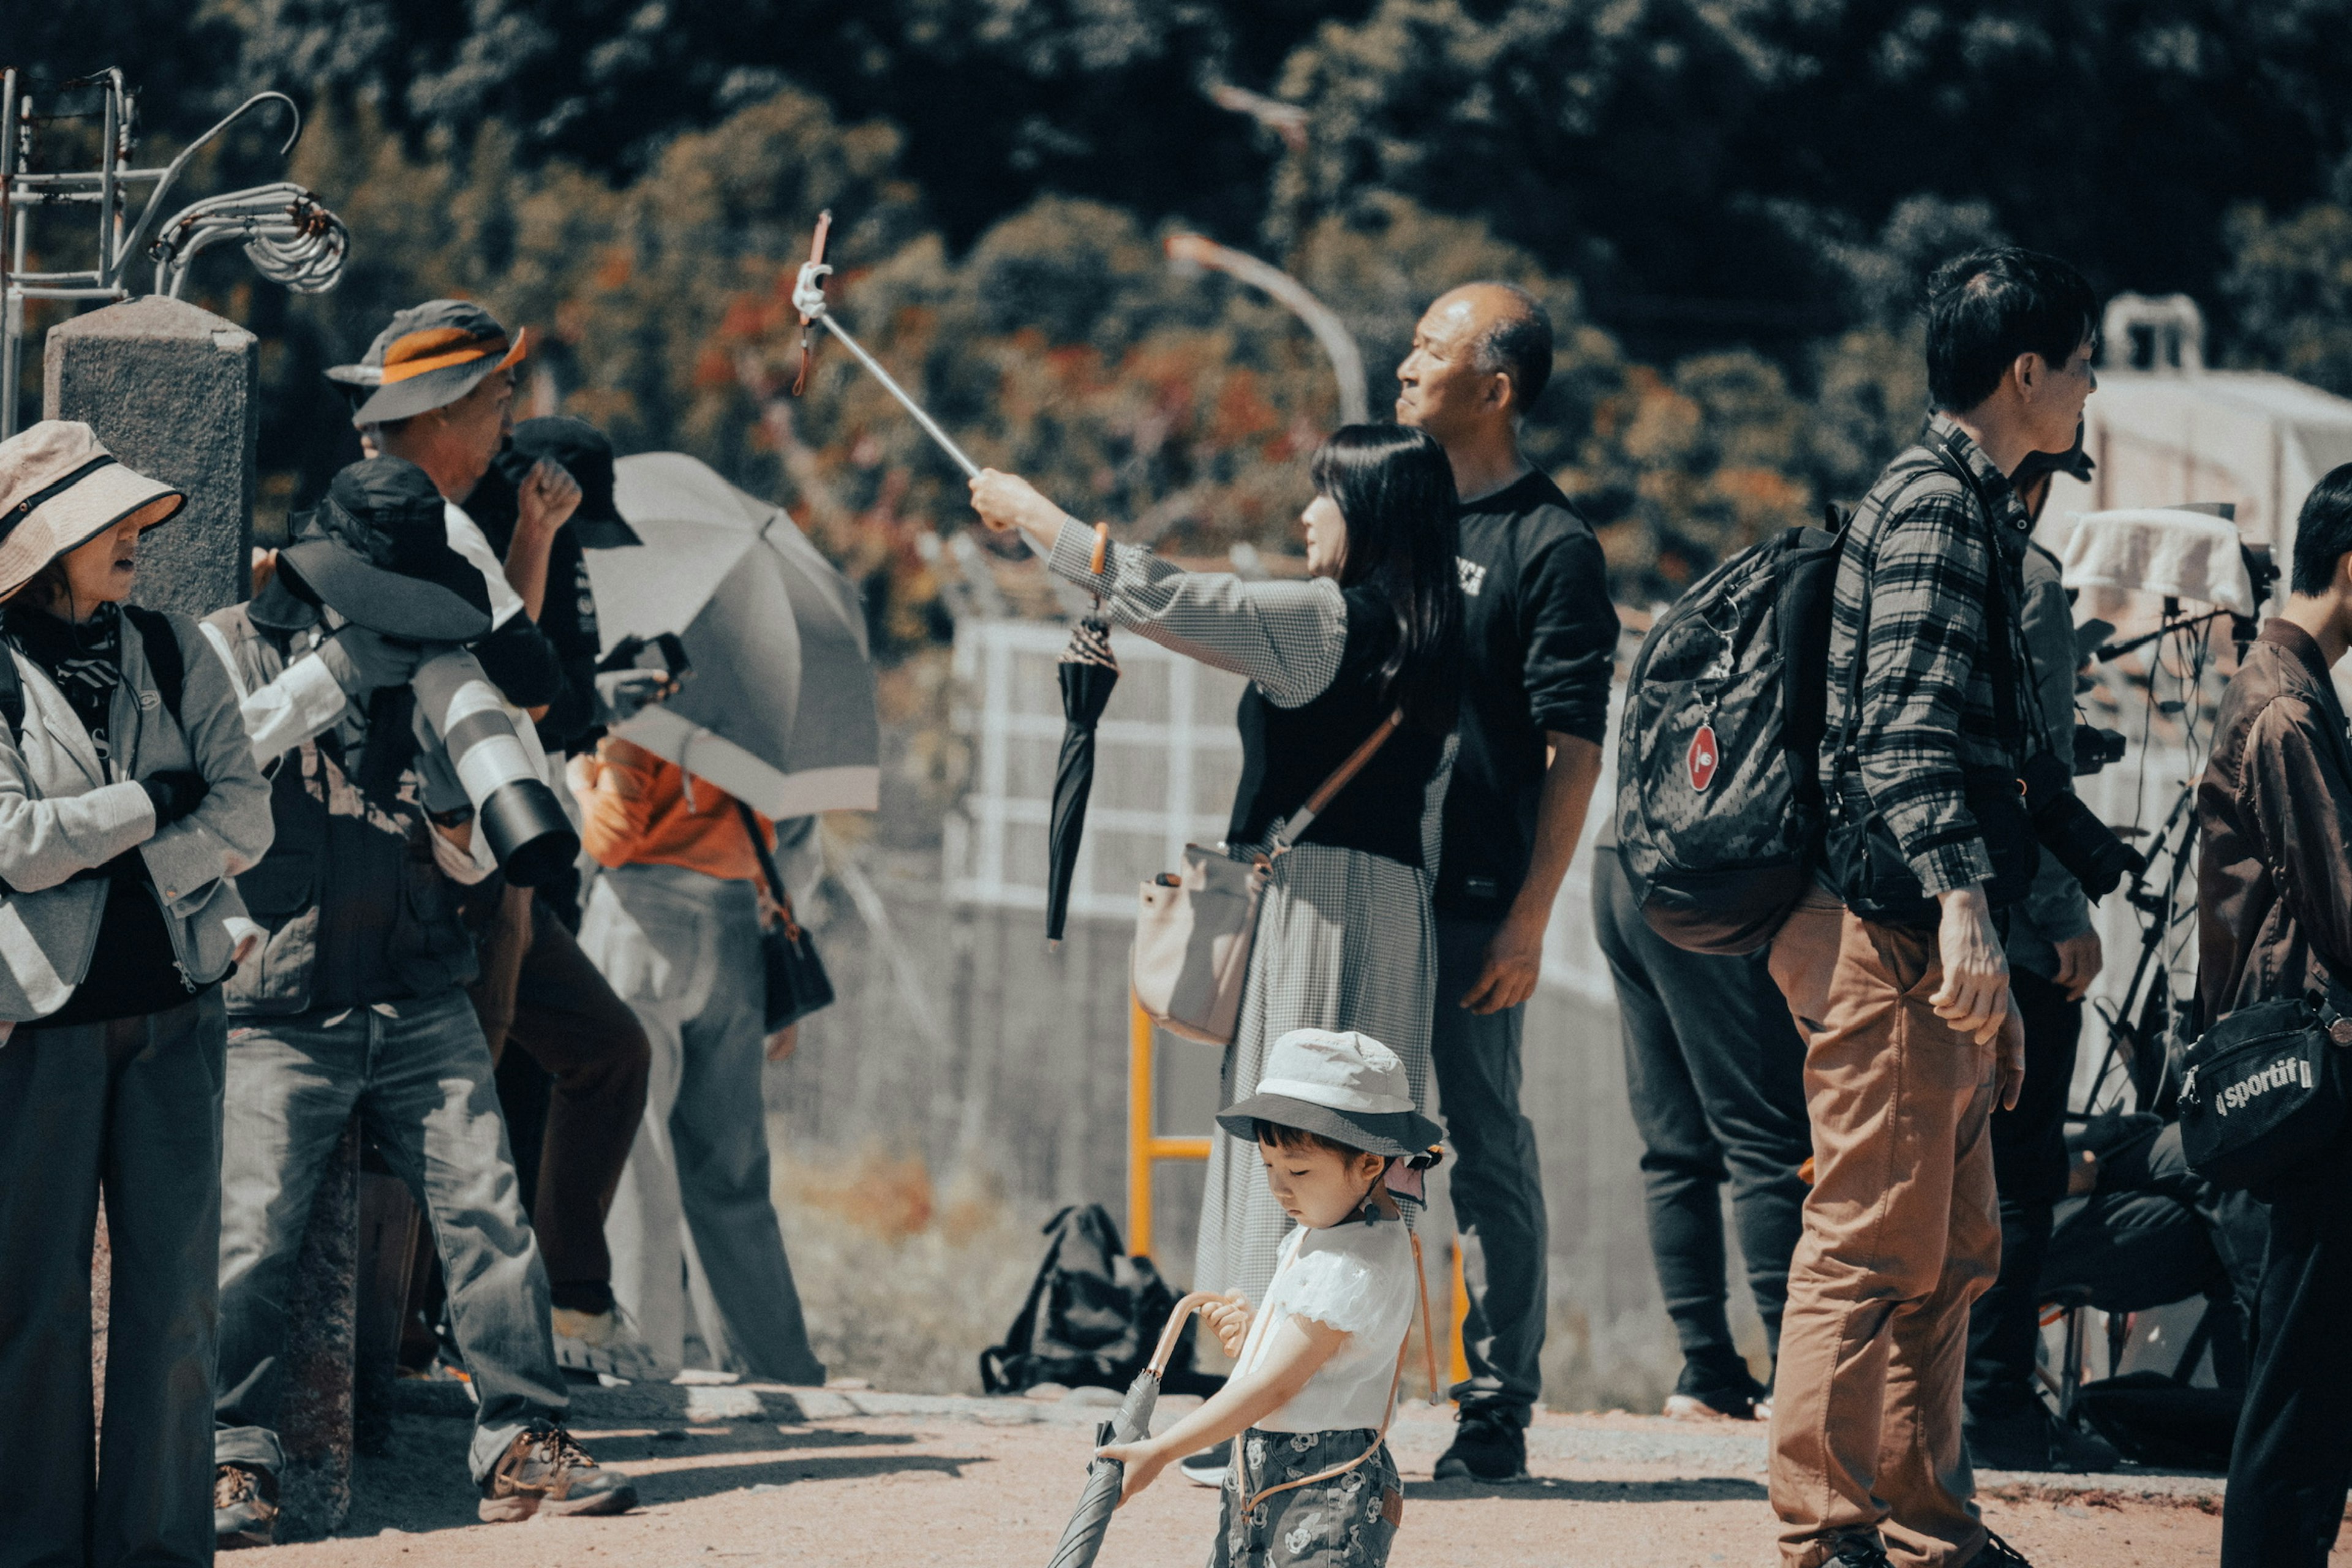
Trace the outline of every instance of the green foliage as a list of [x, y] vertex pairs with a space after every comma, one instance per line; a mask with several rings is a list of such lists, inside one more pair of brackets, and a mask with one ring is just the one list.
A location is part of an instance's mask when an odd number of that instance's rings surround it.
[[2276, 220], [2252, 205], [2231, 214], [2228, 230], [2234, 263], [2221, 281], [2221, 291], [2232, 309], [2236, 331], [2233, 360], [2280, 370], [2344, 395], [2352, 395], [2352, 206], [2323, 202]]

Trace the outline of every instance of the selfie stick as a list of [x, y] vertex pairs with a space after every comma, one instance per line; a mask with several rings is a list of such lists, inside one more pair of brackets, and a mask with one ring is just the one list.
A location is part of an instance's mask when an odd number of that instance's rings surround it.
[[821, 258], [822, 236], [830, 220], [829, 211], [821, 218], [816, 255], [801, 268], [792, 300], [804, 324], [822, 323], [887, 390], [969, 479], [978, 479], [981, 469], [829, 311], [822, 279], [834, 269]]

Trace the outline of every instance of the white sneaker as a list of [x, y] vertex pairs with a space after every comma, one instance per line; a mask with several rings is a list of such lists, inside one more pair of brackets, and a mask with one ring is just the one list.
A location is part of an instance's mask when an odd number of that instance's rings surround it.
[[551, 1313], [557, 1363], [567, 1370], [593, 1373], [604, 1377], [633, 1381], [658, 1376], [658, 1369], [649, 1350], [634, 1333], [617, 1304], [605, 1312], [593, 1314], [556, 1307]]

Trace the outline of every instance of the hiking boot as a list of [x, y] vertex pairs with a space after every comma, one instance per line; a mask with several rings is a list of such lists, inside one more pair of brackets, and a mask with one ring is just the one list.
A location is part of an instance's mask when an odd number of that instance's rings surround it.
[[527, 1431], [516, 1438], [482, 1485], [478, 1516], [485, 1522], [511, 1522], [528, 1520], [542, 1510], [560, 1515], [613, 1514], [626, 1511], [637, 1502], [633, 1482], [624, 1474], [601, 1468], [563, 1428], [552, 1427]]
[[1194, 1484], [1213, 1489], [1222, 1489], [1233, 1457], [1234, 1439], [1226, 1439], [1208, 1448], [1181, 1459], [1177, 1467], [1181, 1474]]
[[1891, 1568], [1891, 1563], [1880, 1543], [1869, 1536], [1847, 1536], [1839, 1539], [1833, 1545], [1832, 1554], [1822, 1568]]
[[1456, 1437], [1435, 1463], [1434, 1479], [1469, 1479], [1490, 1484], [1506, 1484], [1527, 1479], [1525, 1432], [1520, 1426], [1506, 1418], [1476, 1412], [1465, 1412], [1458, 1420]]
[[1977, 1554], [1969, 1559], [1966, 1568], [2033, 1568], [2028, 1559], [1996, 1534], [1988, 1531], [1986, 1542]]
[[276, 1479], [267, 1471], [236, 1464], [225, 1463], [215, 1466], [215, 1520], [216, 1551], [226, 1551], [274, 1545], [274, 1528], [278, 1512]]
[[1964, 1436], [1973, 1465], [1990, 1470], [2097, 1474], [2113, 1473], [2121, 1463], [2120, 1454], [2104, 1439], [2062, 1423], [2049, 1408], [2038, 1400], [2013, 1413], [1984, 1417], [1969, 1415], [1964, 1421]]
[[633, 1382], [656, 1379], [659, 1371], [651, 1351], [638, 1339], [626, 1317], [615, 1304], [600, 1312], [585, 1312], [558, 1306], [551, 1310], [551, 1325], [557, 1362], [566, 1372], [607, 1376]]

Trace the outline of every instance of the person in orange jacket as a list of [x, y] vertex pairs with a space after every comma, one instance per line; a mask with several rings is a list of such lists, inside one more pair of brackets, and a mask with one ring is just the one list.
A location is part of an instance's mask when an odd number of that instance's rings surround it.
[[571, 763], [570, 781], [583, 810], [583, 845], [602, 868], [586, 897], [580, 944], [643, 1023], [654, 1050], [646, 1115], [606, 1224], [615, 1295], [659, 1362], [684, 1364], [686, 1289], [692, 1290], [695, 1321], [712, 1365], [793, 1384], [822, 1384], [826, 1373], [813, 1352], [771, 1196], [761, 1065], [790, 1055], [793, 1030], [765, 1036], [761, 924], [780, 909], [781, 890], [765, 889], [752, 834], [772, 849], [776, 827], [717, 787], [628, 741], [610, 736]]

